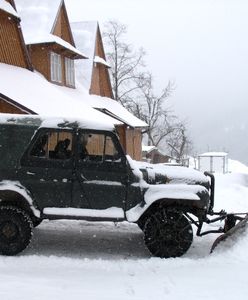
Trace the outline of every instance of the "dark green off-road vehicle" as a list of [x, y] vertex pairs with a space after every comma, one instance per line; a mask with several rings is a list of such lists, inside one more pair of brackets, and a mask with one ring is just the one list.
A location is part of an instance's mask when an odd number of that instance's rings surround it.
[[14, 255], [25, 249], [29, 243], [32, 235], [32, 229], [44, 219], [52, 220], [59, 219], [71, 219], [95, 221], [113, 221], [117, 222], [126, 221], [135, 223], [143, 230], [145, 243], [152, 254], [161, 257], [173, 257], [180, 256], [186, 252], [191, 245], [193, 237], [192, 224], [197, 225], [199, 234], [202, 225], [213, 205], [212, 181], [206, 176], [199, 172], [186, 168], [160, 165], [159, 167], [134, 161], [124, 154], [118, 138], [113, 128], [106, 126], [101, 127], [90, 124], [84, 120], [70, 120], [59, 118], [44, 118], [37, 116], [21, 116], [0, 114], [0, 255]]

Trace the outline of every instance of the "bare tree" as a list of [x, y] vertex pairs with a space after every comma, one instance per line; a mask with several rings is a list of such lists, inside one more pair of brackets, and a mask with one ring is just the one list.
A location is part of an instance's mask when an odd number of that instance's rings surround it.
[[131, 94], [138, 89], [136, 82], [137, 80], [141, 82], [144, 75], [140, 68], [144, 67], [144, 63], [143, 58], [145, 54], [144, 50], [141, 47], [138, 51], [134, 51], [131, 45], [124, 42], [125, 36], [127, 32], [126, 26], [114, 20], [112, 20], [105, 24], [105, 30], [103, 34], [104, 40], [107, 46], [108, 52], [106, 53], [107, 59], [111, 67], [110, 71], [114, 98], [119, 101], [125, 106], [128, 101], [132, 98]]
[[148, 145], [153, 145], [157, 147], [162, 144], [168, 135], [173, 132], [174, 128], [175, 119], [176, 119], [165, 105], [165, 102], [170, 95], [173, 89], [173, 86], [170, 81], [164, 90], [158, 95], [154, 94], [153, 83], [153, 78], [151, 74], [147, 73], [145, 77], [143, 78], [141, 83], [137, 81], [137, 85], [139, 88], [135, 96], [134, 100], [129, 101], [129, 105], [128, 109], [136, 116], [144, 121], [148, 124], [148, 128], [146, 132], [148, 140]]
[[133, 47], [125, 42], [125, 36], [127, 32], [126, 26], [118, 22], [112, 20], [105, 24], [104, 40], [107, 45], [108, 52], [106, 54], [108, 61], [111, 65], [110, 69], [114, 98], [119, 101], [131, 112], [140, 119], [144, 121], [148, 124], [148, 129], [143, 133], [147, 135], [148, 145], [153, 145], [160, 148], [161, 150], [165, 149], [178, 159], [182, 158], [190, 142], [186, 134], [186, 128], [170, 110], [166, 102], [174, 89], [174, 85], [170, 81], [165, 88], [158, 94], [154, 92], [153, 83], [153, 78], [150, 72], [145, 71], [144, 57], [145, 53], [142, 48], [137, 52], [133, 51]]
[[192, 142], [187, 134], [187, 130], [185, 124], [179, 122], [177, 127], [176, 125], [174, 132], [168, 137], [167, 142], [168, 147], [170, 151], [171, 156], [175, 158], [178, 162], [182, 162], [191, 151], [192, 153], [192, 147], [193, 149]]

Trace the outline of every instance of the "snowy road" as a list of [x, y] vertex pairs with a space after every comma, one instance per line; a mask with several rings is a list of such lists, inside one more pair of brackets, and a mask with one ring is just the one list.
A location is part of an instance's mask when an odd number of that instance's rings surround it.
[[[200, 238], [195, 237], [193, 244], [187, 254], [181, 258], [164, 260], [151, 257], [144, 245], [142, 232], [134, 225], [126, 223], [115, 225], [111, 223], [96, 223], [69, 221], [56, 221], [52, 222], [45, 222], [34, 230], [34, 236], [30, 247], [21, 255], [14, 257], [0, 257], [0, 300], [88, 299], [92, 300], [105, 299], [125, 300], [130, 299], [136, 300], [141, 299], [192, 299], [236, 299], [240, 300], [247, 299], [248, 291], [248, 277], [246, 271], [248, 267], [248, 232], [237, 239], [236, 245], [231, 241], [209, 256], [209, 250], [216, 235], [211, 235]], [[221, 206], [231, 210], [235, 205], [235, 209], [248, 211], [248, 187], [245, 175], [227, 175], [217, 178], [216, 207]]]

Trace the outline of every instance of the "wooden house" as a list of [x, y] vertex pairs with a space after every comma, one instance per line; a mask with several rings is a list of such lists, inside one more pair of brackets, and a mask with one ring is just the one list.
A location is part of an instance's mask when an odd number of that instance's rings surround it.
[[142, 160], [151, 163], [155, 164], [158, 163], [167, 163], [171, 161], [172, 157], [169, 156], [165, 154], [155, 146], [144, 146], [143, 144], [142, 149]]
[[[0, 51], [0, 62], [29, 69], [31, 70], [32, 68], [23, 37], [22, 32], [20, 28], [20, 19], [15, 9], [15, 4], [13, 0], [1, 0], [0, 3], [0, 46], [1, 44]], [[9, 51], [10, 48], [13, 51]]]
[[60, 85], [75, 88], [75, 81], [74, 60], [79, 59], [86, 58], [86, 56], [76, 49], [69, 22], [64, 0], [16, 0], [17, 10], [20, 15], [22, 20], [21, 24], [25, 40], [31, 60], [35, 70], [39, 71], [48, 80], [53, 83]]
[[[11, 61], [6, 61], [0, 60], [3, 64], [0, 63], [0, 77], [5, 79], [0, 81], [0, 111], [7, 113], [42, 114], [46, 115], [50, 114], [64, 116], [79, 116], [86, 113], [89, 107], [98, 110], [95, 122], [102, 118], [106, 118], [115, 124], [120, 136], [120, 140], [127, 154], [137, 160], [141, 159], [141, 128], [148, 126], [130, 113], [116, 101], [110, 98], [89, 95], [88, 91], [79, 84], [75, 89], [63, 87], [75, 87], [74, 66], [74, 59], [86, 57], [81, 51], [75, 48], [74, 39], [71, 33], [64, 2], [59, 0], [16, 0], [18, 11], [21, 17], [21, 29], [19, 26], [20, 34], [23, 27], [24, 31], [24, 36], [28, 51], [26, 50], [28, 65], [18, 65], [24, 68], [12, 68], [17, 64]], [[103, 74], [101, 66], [105, 65], [103, 46], [97, 43], [99, 50], [97, 50], [94, 59], [93, 67], [98, 70], [92, 78], [98, 78], [98, 82], [101, 83]], [[13, 48], [7, 41], [8, 49], [3, 50], [1, 43], [0, 59], [4, 57], [5, 50], [8, 55], [13, 55]], [[9, 14], [9, 10], [20, 21], [16, 12], [10, 4], [5, 1], [9, 9], [2, 9], [4, 14]], [[30, 56], [34, 69], [45, 76], [43, 77], [36, 73], [24, 69], [32, 69], [29, 58]], [[7, 40], [12, 35], [5, 29], [3, 39]], [[15, 89], [11, 88], [13, 85], [13, 77], [18, 83]], [[21, 47], [26, 48], [24, 43], [21, 45], [16, 45], [16, 48]], [[2, 26], [1, 20], [0, 18], [0, 26]], [[98, 90], [102, 93], [103, 89]], [[13, 1], [10, 2], [14, 5]]]
[[[28, 53], [25, 45], [23, 35], [20, 26], [20, 18], [15, 8], [14, 0], [1, 0], [0, 3], [0, 63], [7, 64], [32, 70], [32, 68]], [[13, 102], [10, 98], [0, 93], [0, 112], [11, 113], [21, 113], [25, 111], [21, 109], [17, 102]]]

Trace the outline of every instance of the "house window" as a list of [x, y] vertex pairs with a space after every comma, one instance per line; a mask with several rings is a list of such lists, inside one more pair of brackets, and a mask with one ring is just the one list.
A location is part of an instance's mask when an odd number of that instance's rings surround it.
[[65, 58], [65, 69], [66, 81], [66, 85], [73, 86], [75, 86], [75, 77], [74, 73], [75, 75], [74, 66], [74, 61], [68, 58]]
[[61, 56], [59, 54], [52, 52], [51, 53], [51, 81], [58, 82], [58, 83], [62, 83], [62, 69]]

